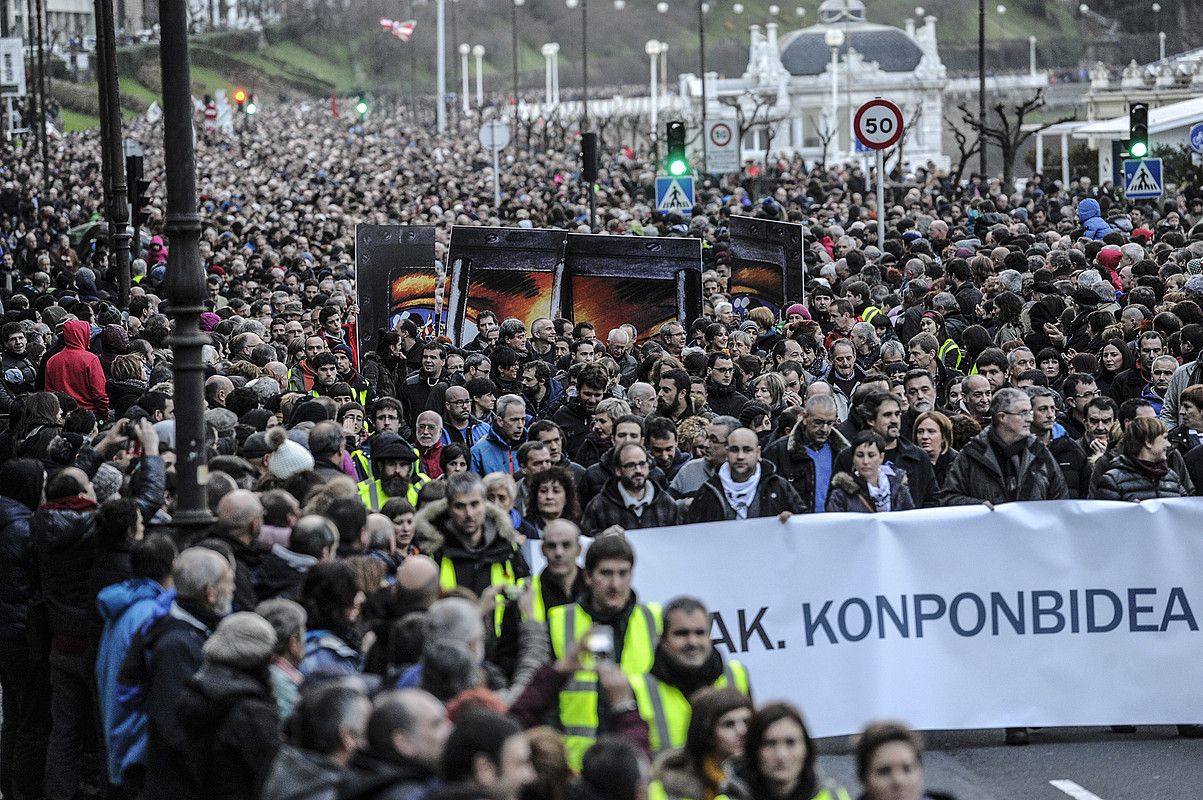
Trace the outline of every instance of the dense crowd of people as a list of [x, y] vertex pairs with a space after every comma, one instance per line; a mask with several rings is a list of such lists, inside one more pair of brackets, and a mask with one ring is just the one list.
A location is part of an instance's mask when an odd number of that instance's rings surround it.
[[[628, 150], [609, 154], [596, 187], [581, 186], [571, 142], [508, 151], [502, 169], [503, 204], [493, 207], [489, 157], [473, 142], [440, 138], [378, 108], [363, 125], [301, 109], [266, 109], [234, 138], [197, 138], [203, 260], [208, 278], [205, 404], [211, 530], [174, 526], [177, 450], [165, 277], [171, 267], [161, 199], [133, 263], [129, 308], [117, 308], [116, 267], [103, 239], [80, 235], [101, 209], [97, 138], [85, 132], [56, 141], [49, 175], [20, 143], [4, 152], [1, 203], [0, 439], [0, 792], [18, 800], [89, 797], [579, 800], [843, 800], [851, 795], [826, 777], [800, 709], [754, 696], [755, 675], [712, 645], [705, 597], [641, 597], [628, 530], [702, 522], [1077, 498], [1136, 501], [1198, 494], [1203, 480], [1203, 200], [1189, 192], [1139, 208], [1083, 177], [1064, 187], [1035, 177], [1018, 190], [977, 179], [956, 187], [935, 167], [898, 167], [889, 208], [872, 209], [858, 168], [780, 159], [760, 176], [704, 180], [692, 215], [654, 213], [647, 194], [657, 169]], [[452, 225], [583, 226], [591, 189], [606, 233], [698, 237], [704, 242], [703, 315], [650, 330], [596, 330], [589, 320], [476, 318], [478, 336], [460, 348], [403, 318], [389, 330], [357, 331], [353, 227], [358, 223], [435, 224], [442, 260]], [[806, 295], [778, 310], [730, 296], [729, 217], [742, 213], [806, 226]], [[872, 722], [856, 740], [857, 775], [869, 800], [939, 797], [924, 787], [921, 740], [900, 723]], [[162, 172], [158, 132], [136, 122], [152, 176]], [[1024, 744], [1029, 732], [1011, 728], [1007, 742]]]

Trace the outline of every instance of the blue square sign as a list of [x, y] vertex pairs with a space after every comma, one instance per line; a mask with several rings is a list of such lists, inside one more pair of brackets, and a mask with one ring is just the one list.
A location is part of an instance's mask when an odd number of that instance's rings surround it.
[[1125, 160], [1123, 164], [1124, 172], [1124, 194], [1127, 199], [1142, 199], [1157, 198], [1161, 196], [1164, 188], [1162, 168], [1162, 160], [1157, 158], [1149, 159]]
[[686, 213], [691, 213], [694, 203], [694, 179], [690, 176], [658, 176], [656, 180], [656, 208], [660, 211], [678, 211]]

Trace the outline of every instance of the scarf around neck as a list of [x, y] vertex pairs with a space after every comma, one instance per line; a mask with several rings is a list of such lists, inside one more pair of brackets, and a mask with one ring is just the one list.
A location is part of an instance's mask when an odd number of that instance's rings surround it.
[[890, 478], [894, 473], [893, 469], [887, 464], [883, 464], [879, 469], [878, 481], [876, 485], [866, 482], [870, 498], [878, 512], [887, 512], [891, 510], [891, 495]]
[[761, 468], [759, 464], [749, 478], [742, 482], [736, 482], [732, 477], [729, 464], [723, 463], [718, 472], [719, 477], [727, 500], [739, 519], [747, 519], [748, 512], [755, 497], [756, 490], [761, 476]]

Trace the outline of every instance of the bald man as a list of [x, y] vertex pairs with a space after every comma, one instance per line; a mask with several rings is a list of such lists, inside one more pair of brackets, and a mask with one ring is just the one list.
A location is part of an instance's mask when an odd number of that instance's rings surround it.
[[226, 399], [235, 387], [230, 379], [221, 375], [214, 375], [205, 380], [205, 398], [209, 408], [224, 408]]
[[657, 399], [655, 387], [645, 382], [637, 381], [631, 384], [627, 392], [627, 398], [632, 413], [645, 418], [655, 412]]
[[269, 549], [257, 541], [263, 522], [264, 510], [258, 496], [252, 491], [237, 489], [222, 497], [216, 508], [217, 524], [213, 535], [229, 545], [235, 560], [235, 582], [234, 611], [253, 611], [257, 601], [254, 584], [254, 576]]
[[371, 612], [370, 617], [375, 620], [371, 628], [376, 641], [367, 654], [365, 662], [365, 672], [385, 672], [389, 665], [389, 656], [392, 649], [391, 638], [397, 623], [408, 615], [415, 613], [424, 613], [439, 597], [439, 568], [436, 562], [424, 555], [412, 555], [405, 558], [397, 568], [393, 585], [376, 591], [370, 595], [366, 606]]
[[781, 477], [770, 464], [761, 461], [761, 450], [757, 433], [747, 428], [736, 428], [728, 436], [727, 459], [696, 493], [687, 513], [686, 523], [706, 522], [776, 516], [784, 522], [791, 514], [800, 512], [803, 506], [800, 497], [788, 481]]

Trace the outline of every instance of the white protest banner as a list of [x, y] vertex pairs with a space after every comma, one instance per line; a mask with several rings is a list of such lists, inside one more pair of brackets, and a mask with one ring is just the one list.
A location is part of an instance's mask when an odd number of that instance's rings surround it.
[[803, 709], [816, 736], [855, 733], [870, 719], [897, 718], [919, 729], [963, 729], [1032, 726], [1195, 723], [1203, 721], [1203, 529], [1203, 499], [1186, 498], [1133, 504], [1087, 501], [1006, 504], [993, 510], [978, 506], [887, 513], [798, 515], [784, 525], [773, 518], [630, 532], [636, 552], [635, 587], [643, 601], [666, 601], [679, 594], [700, 597], [714, 614], [712, 636], [725, 656], [731, 651], [750, 668], [756, 700], [788, 699]]

